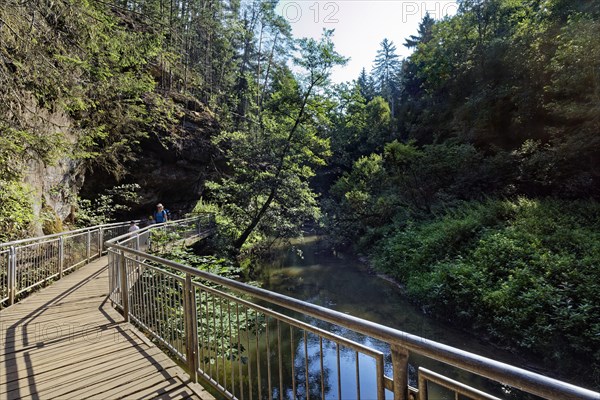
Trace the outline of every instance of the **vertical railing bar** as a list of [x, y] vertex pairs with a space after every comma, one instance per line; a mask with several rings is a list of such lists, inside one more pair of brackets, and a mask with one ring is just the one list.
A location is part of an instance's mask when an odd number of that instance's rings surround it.
[[205, 343], [204, 338], [205, 334], [204, 333], [204, 325], [205, 314], [204, 312], [205, 308], [205, 304], [202, 287], [199, 287], [199, 298], [200, 302], [199, 307], [200, 312], [199, 335], [199, 366], [201, 362], [201, 368], [204, 374], [206, 371], [204, 349]]
[[169, 334], [169, 343], [176, 351], [178, 350], [177, 341], [177, 335], [176, 331], [177, 321], [177, 288], [174, 284], [172, 277], [168, 276], [165, 276], [166, 283], [166, 287], [169, 300], [168, 317], [168, 322], [167, 327]]
[[[166, 297], [164, 294], [164, 290], [165, 285], [164, 280], [165, 275], [161, 273], [158, 276], [157, 282], [156, 297], [156, 303], [160, 305], [156, 311], [158, 319], [156, 323], [156, 330], [162, 339], [165, 337], [165, 326], [164, 311], [165, 307], [164, 305], [164, 301]], [[144, 271], [142, 269], [142, 276], [144, 275]], [[160, 301], [157, 300], [160, 299]]]
[[171, 301], [168, 295], [169, 292], [168, 279], [167, 275], [159, 274], [156, 270], [152, 270], [152, 273], [159, 278], [158, 280], [161, 282], [160, 289], [154, 288], [151, 294], [153, 303], [156, 308], [160, 304], [157, 300], [158, 296], [164, 297], [163, 303], [167, 306], [158, 308], [158, 313], [162, 313], [163, 317], [161, 326], [161, 330], [164, 332], [162, 337], [164, 337], [170, 345], [172, 341], [170, 325], [171, 316], [170, 312], [171, 308]]
[[98, 256], [101, 257], [104, 249], [104, 228], [100, 227], [98, 233]]
[[281, 347], [282, 342], [281, 333], [280, 321], [278, 318], [277, 323], [277, 342], [278, 354], [278, 358], [279, 366], [278, 364], [279, 376], [279, 386], [280, 400], [284, 400], [283, 391], [283, 370], [282, 349], [282, 345]]
[[128, 281], [129, 305], [129, 309], [130, 317], [134, 317], [139, 318], [137, 314], [137, 308], [139, 303], [137, 298], [138, 293], [137, 289], [136, 291], [137, 281], [134, 274], [130, 271], [136, 268], [132, 264], [128, 273], [127, 281]]
[[185, 353], [187, 364], [188, 373], [192, 373], [193, 368], [191, 354], [193, 352], [191, 348], [191, 325], [188, 313], [191, 314], [190, 310], [189, 299], [189, 283], [188, 281], [189, 273], [185, 273], [185, 277], [183, 295], [183, 306], [184, 328], [184, 332], [183, 336], [185, 341]]
[[148, 297], [147, 291], [151, 285], [146, 285], [145, 281], [139, 277], [135, 280], [135, 269], [131, 268], [129, 271], [128, 277], [131, 287], [129, 291], [131, 295], [132, 304], [128, 305], [132, 315], [139, 319], [144, 325], [148, 326], [148, 321], [146, 317], [146, 313], [148, 309], [146, 305], [146, 297]]
[[323, 350], [323, 339], [320, 335], [319, 337], [319, 341], [320, 361], [320, 369], [321, 389], [322, 399], [326, 398], [325, 397], [325, 390], [324, 375], [324, 371]]
[[54, 251], [56, 260], [56, 265], [55, 274], [58, 274], [58, 279], [61, 279], [61, 269], [62, 271], [61, 262], [62, 252], [61, 245], [60, 241], [61, 243], [62, 236], [55, 241]]
[[227, 385], [227, 377], [226, 364], [225, 341], [224, 316], [223, 313], [223, 299], [221, 296], [219, 299], [219, 309], [221, 340], [221, 350], [223, 377], [223, 387], [226, 391]]
[[63, 252], [63, 269], [68, 269], [68, 260], [70, 259], [69, 254], [69, 238], [66, 234], [63, 238], [62, 244]]
[[[161, 289], [160, 284], [163, 274], [162, 272], [158, 272], [154, 271], [156, 272], [152, 275], [152, 286], [154, 290], [152, 294], [152, 317], [154, 320], [154, 330], [161, 338], [163, 337], [160, 331], [161, 326], [160, 319], [160, 312], [163, 306], [160, 300], [160, 291]], [[143, 278], [145, 274], [145, 269], [141, 262], [137, 260], [137, 262], [140, 267], [140, 279], [144, 279]]]
[[[185, 316], [183, 321], [181, 318], [176, 318], [175, 320], [177, 324], [174, 331], [176, 335], [175, 343], [178, 343], [177, 347], [176, 347], [181, 354], [185, 354], [186, 343], [181, 343], [186, 341], [185, 330]], [[172, 278], [173, 286], [177, 288], [176, 294], [177, 292], [178, 296], [176, 297], [177, 305], [177, 309], [174, 311], [177, 316], [177, 310], [180, 306], [183, 310], [183, 301], [186, 296], [185, 287], [185, 281], [182, 283], [174, 278]], [[179, 334], [179, 332], [183, 332], [183, 335]], [[187, 362], [187, 356], [186, 359]]]
[[235, 398], [235, 379], [234, 377], [235, 367], [233, 355], [233, 345], [232, 326], [231, 321], [232, 323], [231, 302], [227, 299], [227, 305], [228, 313], [227, 317], [229, 328], [229, 340], [228, 347], [229, 351], [228, 352], [229, 364], [231, 368], [231, 376], [232, 388], [231, 393]]
[[[238, 366], [239, 380], [239, 384], [240, 396], [241, 400], [244, 400], [243, 379], [243, 375], [242, 370], [243, 366], [242, 362], [241, 341], [240, 317], [239, 310], [239, 303], [236, 303], [236, 316], [237, 334]], [[247, 325], [247, 320], [246, 323]]]
[[306, 394], [306, 398], [307, 400], [310, 398], [309, 385], [309, 365], [308, 344], [308, 339], [307, 332], [308, 331], [304, 330], [304, 340], [305, 362], [305, 380]]
[[[256, 323], [256, 354], [257, 376], [257, 380], [258, 398], [262, 400], [262, 386], [261, 375], [260, 360], [259, 339], [259, 325], [260, 324]], [[259, 311], [255, 310], [257, 318], [257, 322], [258, 320], [258, 312]]]
[[192, 284], [191, 273], [186, 273], [185, 283], [184, 310], [184, 319], [185, 317], [187, 322], [186, 331], [188, 339], [186, 345], [186, 356], [188, 359], [188, 366], [190, 373], [190, 377], [194, 383], [198, 381], [197, 372], [198, 335], [197, 330], [197, 312], [195, 294], [195, 290]]
[[358, 351], [355, 351], [356, 361], [356, 378], [357, 396], [357, 400], [360, 400], [361, 396], [360, 383], [360, 372], [359, 359], [359, 355]]
[[129, 300], [128, 287], [126, 265], [126, 257], [124, 251], [120, 251], [120, 266], [121, 288], [121, 299], [123, 310], [123, 314], [125, 322], [129, 322]]
[[[178, 342], [181, 353], [184, 354], [186, 351], [186, 345], [185, 340], [186, 342], [185, 325], [185, 316], [184, 320], [178, 319], [178, 324], [176, 332], [184, 332], [184, 335], [178, 335]], [[178, 293], [180, 294], [178, 307], [183, 307], [183, 301], [187, 294], [185, 290], [185, 281], [182, 283], [174, 279], [173, 280], [174, 285], [180, 285]]]
[[136, 280], [142, 282], [146, 285], [146, 289], [143, 291], [146, 295], [143, 306], [142, 310], [139, 312], [145, 311], [145, 315], [147, 316], [148, 320], [146, 324], [151, 329], [156, 329], [156, 324], [153, 320], [156, 307], [156, 303], [155, 299], [156, 293], [155, 276], [160, 273], [156, 271], [150, 271], [151, 275], [146, 279], [142, 279], [142, 275], [144, 272], [140, 267], [140, 265], [136, 258], [131, 259], [131, 264], [136, 266], [133, 270], [133, 274]]
[[[246, 312], [245, 310], [246, 317], [247, 347], [248, 356], [247, 369], [248, 373], [249, 391], [249, 399], [251, 400], [253, 399], [252, 378], [252, 365], [250, 347], [250, 340], [251, 330], [248, 324], [249, 318], [249, 307], [246, 307]], [[256, 320], [254, 323], [256, 324]]]
[[[148, 268], [148, 271], [145, 266], [141, 266], [140, 275], [138, 280], [138, 284], [137, 288], [138, 292], [138, 298], [140, 310], [139, 312], [140, 316], [143, 315], [149, 315], [152, 309], [152, 305], [151, 296], [148, 292], [147, 288], [148, 282], [152, 280], [152, 270]], [[158, 327], [161, 323], [160, 315], [157, 315], [157, 320], [155, 324], [155, 329], [157, 333], [159, 332]], [[148, 277], [147, 270], [151, 277]]]
[[427, 382], [424, 375], [418, 372], [417, 371], [418, 387], [418, 399], [421, 400], [427, 400], [428, 395], [427, 390]]
[[341, 375], [340, 354], [340, 347], [339, 343], [336, 342], [336, 353], [337, 371], [338, 391], [338, 400], [342, 400], [341, 391]]
[[[145, 313], [148, 318], [146, 325], [148, 327], [156, 333], [156, 325], [154, 313], [156, 308], [155, 306], [156, 302], [154, 301], [156, 294], [155, 275], [156, 277], [157, 272], [153, 271], [150, 279], [148, 279], [148, 288], [144, 291], [146, 294], [146, 299], [144, 302], [144, 309]], [[142, 272], [138, 260], [137, 262], [137, 256], [131, 259], [131, 264], [135, 266], [133, 274], [135, 277], [136, 281], [140, 281]]]
[[91, 232], [89, 229], [87, 232], [86, 239], [87, 237], [86, 244], [86, 253], [87, 263], [91, 262], [90, 261], [91, 253]]
[[[165, 275], [159, 274], [164, 278], [165, 285], [161, 288], [167, 301], [168, 306], [165, 311], [166, 311], [166, 320], [165, 327], [168, 339], [169, 345], [176, 349], [174, 332], [173, 325], [175, 321], [176, 314], [174, 307], [175, 307], [175, 303], [174, 295], [175, 289], [172, 285], [170, 277]], [[161, 293], [157, 288], [154, 294], [155, 300]], [[158, 301], [157, 304], [161, 304]]]
[[409, 355], [408, 350], [396, 344], [392, 344], [391, 349], [393, 373], [394, 391], [394, 399], [401, 400], [407, 400], [408, 378], [408, 357]]
[[293, 400], [296, 400], [296, 389], [295, 368], [295, 353], [294, 338], [293, 333], [294, 327], [290, 325], [290, 350], [292, 373], [291, 372], [292, 378], [292, 386]]
[[[216, 316], [215, 295], [211, 294], [212, 299], [213, 317], [213, 330], [212, 330], [214, 333], [213, 337], [214, 345], [214, 356], [215, 362], [213, 363], [211, 359], [211, 376], [212, 374], [212, 367], [214, 363], [216, 371], [216, 376], [215, 381], [218, 382], [218, 356], [217, 358], [218, 350], [218, 341], [216, 337], [215, 337], [217, 329]], [[211, 351], [212, 353], [212, 348]]]
[[16, 268], [16, 250], [14, 246], [10, 246], [9, 250], [8, 263], [8, 287], [9, 301], [9, 305], [13, 305], [15, 301], [16, 293], [16, 288], [17, 284], [16, 283], [17, 279]]
[[39, 244], [35, 244], [37, 245], [34, 247], [33, 258], [33, 263], [28, 266], [29, 273], [28, 275], [29, 279], [27, 283], [27, 286], [31, 286], [37, 281], [39, 272], [36, 268], [32, 267], [39, 264], [40, 260]]
[[136, 264], [134, 259], [129, 259], [128, 264], [130, 265], [128, 277], [130, 287], [136, 289], [134, 293], [131, 293], [131, 288], [129, 291], [132, 299], [135, 294], [137, 294], [136, 304], [135, 308], [130, 305], [131, 315], [140, 319], [148, 327], [152, 328], [150, 312], [152, 312], [151, 304], [150, 304], [152, 296], [152, 275], [155, 273], [151, 270], [148, 279], [144, 279], [141, 271]]
[[[202, 338], [204, 345], [202, 349], [203, 364], [205, 372], [210, 366], [210, 315], [209, 308], [210, 306], [208, 300], [209, 293], [204, 290], [204, 295], [200, 298], [203, 305], [202, 309], [203, 313], [201, 326], [203, 330]], [[208, 358], [208, 368], [206, 364]]]
[[267, 374], [268, 394], [268, 398], [272, 399], [272, 393], [273, 393], [272, 389], [271, 366], [270, 339], [269, 331], [270, 333], [269, 324], [269, 316], [266, 316], [266, 348], [267, 370]]
[[383, 355], [379, 355], [376, 359], [376, 370], [377, 392], [377, 396], [378, 400], [385, 400], [384, 371], [384, 362]]
[[[131, 294], [130, 308], [131, 315], [137, 318], [145, 323], [144, 318], [143, 320], [141, 311], [140, 303], [141, 305], [140, 298], [140, 292], [139, 287], [140, 283], [139, 274], [136, 276], [132, 276], [130, 282], [131, 284], [129, 290]], [[139, 269], [139, 265], [136, 265], [134, 269]]]

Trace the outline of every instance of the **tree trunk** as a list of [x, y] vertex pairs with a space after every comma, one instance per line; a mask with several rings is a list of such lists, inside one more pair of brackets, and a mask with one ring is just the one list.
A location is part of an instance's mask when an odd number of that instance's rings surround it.
[[270, 206], [281, 184], [280, 177], [284, 167], [285, 162], [285, 158], [291, 147], [295, 133], [301, 122], [308, 100], [313, 89], [317, 83], [317, 81], [312, 81], [303, 98], [302, 104], [297, 116], [294, 124], [289, 133], [286, 145], [281, 154], [277, 167], [277, 172], [275, 177], [275, 181], [271, 190], [269, 196], [259, 211], [246, 228], [234, 243], [234, 247], [239, 251], [250, 235], [256, 227]]

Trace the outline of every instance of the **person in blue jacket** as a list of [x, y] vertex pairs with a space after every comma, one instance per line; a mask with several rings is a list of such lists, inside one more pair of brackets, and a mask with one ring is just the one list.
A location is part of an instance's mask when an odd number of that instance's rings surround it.
[[156, 223], [160, 223], [167, 222], [168, 220], [168, 216], [167, 211], [166, 211], [161, 203], [160, 203], [158, 204], [157, 205], [157, 210], [154, 214], [154, 219]]

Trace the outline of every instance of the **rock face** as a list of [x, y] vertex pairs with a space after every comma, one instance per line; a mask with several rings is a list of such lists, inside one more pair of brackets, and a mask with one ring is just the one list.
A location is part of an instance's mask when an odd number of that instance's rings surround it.
[[116, 218], [121, 219], [146, 218], [153, 212], [157, 203], [162, 203], [176, 216], [190, 211], [199, 199], [204, 189], [204, 183], [214, 170], [213, 165], [215, 150], [209, 139], [219, 128], [214, 115], [201, 103], [196, 100], [173, 94], [173, 99], [181, 116], [178, 124], [173, 131], [155, 131], [150, 133], [147, 139], [141, 142], [134, 161], [126, 163], [127, 176], [119, 182], [107, 172], [96, 171], [86, 174], [84, 185], [81, 193], [83, 197], [89, 198], [118, 185], [135, 183], [139, 185], [138, 200], [135, 204], [126, 204], [132, 209], [128, 212], [117, 213]]
[[[23, 173], [22, 180], [31, 190], [30, 196], [33, 207], [33, 213], [36, 218], [36, 222], [33, 227], [35, 235], [55, 233], [52, 229], [44, 232], [44, 222], [51, 221], [64, 221], [72, 215], [75, 209], [76, 197], [83, 184], [84, 176], [81, 162], [72, 160], [67, 155], [63, 155], [49, 165], [37, 159], [32, 159], [25, 162], [25, 169]], [[60, 134], [74, 146], [76, 138], [72, 131], [72, 120], [62, 112], [51, 113], [44, 109], [36, 107], [35, 102], [31, 101], [28, 108], [36, 114], [34, 118], [45, 122], [36, 127], [46, 135]], [[33, 116], [29, 119], [34, 120]]]
[[[83, 183], [83, 175], [80, 171], [80, 167], [79, 162], [67, 159], [62, 159], [51, 165], [45, 165], [38, 161], [32, 161], [28, 163], [28, 168], [24, 176], [24, 182], [29, 185], [32, 189], [31, 197], [33, 205], [33, 212], [40, 220], [49, 219], [56, 219], [63, 221], [69, 218], [75, 210], [76, 196]], [[43, 231], [42, 221], [34, 226], [35, 235], [55, 233], [51, 231]]]
[[[199, 199], [204, 189], [204, 183], [214, 170], [213, 165], [216, 151], [211, 142], [211, 136], [220, 129], [214, 116], [201, 102], [180, 96], [173, 96], [180, 122], [169, 131], [159, 130], [152, 132], [138, 145], [135, 160], [125, 163], [127, 174], [120, 182], [108, 171], [86, 170], [83, 161], [74, 160], [65, 155], [49, 164], [33, 159], [25, 163], [26, 167], [22, 180], [30, 188], [35, 220], [32, 235], [48, 234], [61, 229], [60, 223], [71, 220], [77, 212], [77, 196], [93, 199], [120, 184], [139, 184], [138, 199], [135, 203], [125, 204], [131, 211], [116, 211], [114, 217], [120, 220], [147, 218], [155, 209], [156, 203], [161, 202], [176, 217], [190, 211]], [[47, 123], [43, 129], [46, 134], [62, 133], [74, 147], [77, 139], [72, 131], [72, 121], [62, 113], [51, 114], [43, 110], [37, 110]]]

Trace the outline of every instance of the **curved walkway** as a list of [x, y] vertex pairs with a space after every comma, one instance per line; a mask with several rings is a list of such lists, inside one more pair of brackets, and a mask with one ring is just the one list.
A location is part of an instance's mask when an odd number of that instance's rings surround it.
[[107, 257], [102, 257], [25, 299], [19, 303], [0, 311], [0, 399], [20, 399], [24, 398], [51, 399], [115, 399], [119, 398], [212, 399], [211, 395], [199, 385], [191, 382], [183, 370], [130, 324], [122, 322], [124, 318], [113, 309], [107, 297], [108, 287]]

